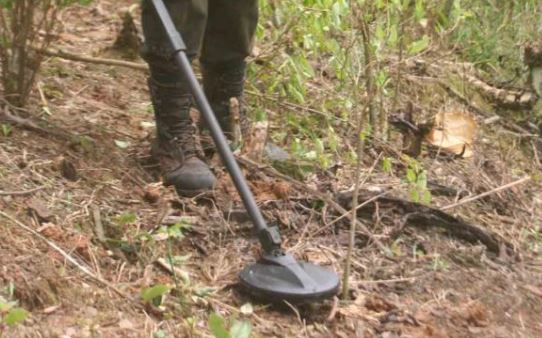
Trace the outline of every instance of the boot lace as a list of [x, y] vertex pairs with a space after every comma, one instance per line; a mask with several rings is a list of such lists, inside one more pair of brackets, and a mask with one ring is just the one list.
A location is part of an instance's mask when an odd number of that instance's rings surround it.
[[191, 121], [182, 121], [177, 125], [171, 127], [173, 136], [170, 142], [175, 149], [180, 152], [183, 159], [185, 160], [192, 157], [199, 155], [198, 149], [196, 137], [197, 137], [197, 132], [196, 128]]

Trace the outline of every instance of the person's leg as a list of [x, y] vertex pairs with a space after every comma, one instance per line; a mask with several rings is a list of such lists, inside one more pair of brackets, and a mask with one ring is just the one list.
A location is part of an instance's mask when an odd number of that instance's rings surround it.
[[[172, 57], [173, 51], [162, 25], [149, 0], [143, 0], [142, 7], [142, 23], [145, 40], [142, 55], [149, 65], [151, 75], [148, 82], [155, 114], [157, 127], [157, 138], [152, 150], [154, 156], [159, 160], [166, 185], [174, 185], [179, 193], [186, 195], [191, 195], [214, 186], [215, 178], [210, 169], [199, 157], [196, 142], [196, 128], [192, 123], [189, 113], [193, 100], [188, 87], [178, 69]], [[187, 54], [192, 60], [200, 49], [204, 34], [207, 18], [207, 0], [164, 0], [169, 12], [187, 47]]]
[[[233, 97], [237, 98], [241, 107], [241, 114], [244, 115], [243, 102], [242, 98], [245, 76], [246, 65], [245, 60], [250, 53], [258, 20], [258, 0], [209, 0], [208, 20], [204, 38], [200, 60], [202, 67], [203, 83], [206, 94], [217, 117], [223, 128], [227, 133], [232, 131], [229, 113], [229, 100]], [[246, 119], [242, 115], [242, 120]]]

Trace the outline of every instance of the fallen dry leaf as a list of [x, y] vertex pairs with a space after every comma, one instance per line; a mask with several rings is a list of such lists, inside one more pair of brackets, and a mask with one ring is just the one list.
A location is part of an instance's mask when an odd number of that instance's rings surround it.
[[63, 156], [58, 156], [54, 161], [54, 165], [57, 170], [59, 170], [63, 177], [71, 181], [77, 181], [78, 177], [78, 173], [76, 168], [74, 164], [68, 160]]
[[463, 315], [469, 324], [478, 327], [486, 327], [490, 323], [491, 319], [491, 311], [483, 304], [477, 301], [475, 301], [465, 306], [463, 311]]
[[144, 195], [143, 197], [145, 201], [152, 204], [157, 202], [159, 200], [160, 196], [160, 187], [153, 184], [150, 184], [145, 187], [144, 191]]
[[523, 288], [528, 291], [529, 291], [536, 296], [542, 298], [542, 289], [539, 288], [533, 285], [522, 285], [522, 289]]
[[71, 236], [70, 241], [71, 244], [73, 248], [79, 251], [81, 250], [85, 250], [89, 247], [90, 243], [90, 241], [88, 237], [82, 234], [75, 234]]
[[381, 312], [387, 312], [397, 308], [398, 307], [394, 304], [385, 299], [380, 296], [374, 295], [370, 295], [372, 296], [367, 297], [365, 303], [365, 307], [370, 310], [376, 312], [380, 313]]
[[50, 220], [53, 216], [52, 212], [51, 212], [45, 204], [40, 200], [36, 198], [34, 198], [27, 202], [27, 206], [29, 211], [31, 215], [35, 216], [38, 220], [42, 222], [46, 222]]
[[37, 229], [37, 231], [47, 238], [57, 241], [59, 241], [63, 239], [64, 235], [64, 231], [57, 225], [53, 223], [44, 223], [42, 226]]
[[281, 199], [288, 199], [291, 188], [289, 184], [285, 182], [276, 182], [273, 186], [273, 191], [276, 196]]

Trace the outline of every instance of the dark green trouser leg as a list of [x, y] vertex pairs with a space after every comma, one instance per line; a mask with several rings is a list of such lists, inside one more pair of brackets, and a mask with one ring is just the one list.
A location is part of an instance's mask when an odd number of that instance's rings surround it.
[[208, 20], [205, 32], [201, 53], [201, 60], [203, 64], [210, 65], [224, 65], [241, 63], [250, 53], [258, 19], [258, 9], [257, 0], [208, 0], [209, 4], [208, 11]]
[[[150, 1], [143, 0], [142, 5], [142, 24], [145, 41], [142, 52], [142, 57], [146, 60], [149, 65], [151, 73], [151, 77], [158, 82], [170, 85], [180, 86], [185, 82], [179, 73], [172, 57], [173, 51], [169, 41]], [[187, 47], [187, 54], [189, 58], [193, 59], [199, 52], [202, 43], [207, 21], [207, 0], [163, 0], [166, 6]]]
[[[187, 46], [187, 53], [190, 58], [195, 58], [199, 53], [202, 66], [205, 91], [223, 127], [228, 131], [228, 102], [231, 97], [241, 98], [245, 71], [245, 59], [250, 53], [258, 18], [258, 9], [257, 0], [164, 0], [171, 15]], [[151, 71], [151, 77], [156, 83], [169, 87], [179, 88], [179, 93], [189, 92], [171, 57], [172, 51], [168, 40], [152, 7], [148, 1], [143, 0], [142, 13], [142, 21], [145, 38], [145, 44], [142, 53], [143, 57], [149, 64]], [[187, 112], [182, 118], [188, 118]]]
[[[257, 0], [164, 0], [175, 24], [182, 36], [187, 47], [187, 54], [191, 59], [201, 53], [201, 62], [214, 69], [241, 64], [250, 53], [252, 42], [258, 19], [258, 11]], [[152, 75], [159, 75], [161, 80], [168, 83], [183, 82], [182, 77], [179, 76], [172, 58], [172, 49], [160, 23], [151, 5], [147, 0], [143, 0], [142, 9], [142, 22], [145, 41], [142, 56], [149, 63]]]
[[233, 97], [237, 98], [241, 106], [241, 122], [243, 131], [249, 128], [245, 116], [242, 96], [245, 76], [245, 59], [250, 53], [258, 19], [258, 5], [257, 0], [209, 0], [208, 22], [206, 29], [200, 58], [202, 66], [203, 83], [206, 94], [223, 129], [227, 133], [232, 132], [229, 111], [229, 100]]

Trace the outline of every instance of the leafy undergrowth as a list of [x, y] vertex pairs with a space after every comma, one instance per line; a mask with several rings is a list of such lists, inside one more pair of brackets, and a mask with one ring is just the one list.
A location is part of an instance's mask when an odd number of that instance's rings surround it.
[[[436, 157], [425, 151], [416, 161], [401, 154], [398, 134], [386, 142], [374, 139], [367, 147], [362, 169], [363, 188], [439, 208], [480, 228], [514, 247], [512, 253], [461, 240], [436, 227], [410, 227], [409, 215], [398, 215], [395, 206], [377, 203], [365, 224], [387, 249], [383, 252], [361, 231], [357, 235], [349, 301], [329, 301], [308, 305], [270, 305], [253, 300], [237, 287], [237, 272], [260, 254], [244, 212], [230, 182], [217, 160], [213, 162], [221, 182], [211, 194], [183, 200], [160, 184], [155, 164], [147, 157], [154, 121], [142, 71], [51, 58], [46, 60], [39, 85], [47, 102], [47, 112], [40, 96], [31, 97], [30, 115], [49, 121], [47, 129], [68, 131], [64, 133], [42, 133], [4, 124], [0, 138], [0, 191], [22, 191], [26, 193], [0, 195], [0, 210], [34, 230], [46, 240], [19, 227], [14, 220], [1, 217], [0, 266], [0, 334], [9, 337], [313, 337], [535, 337], [542, 336], [542, 254], [541, 213], [542, 193], [538, 168], [521, 137], [496, 124], [480, 124], [473, 158]], [[300, 257], [342, 273], [348, 240], [348, 222], [344, 219], [331, 224], [339, 215], [332, 207], [308, 191], [263, 170], [245, 170], [266, 217], [279, 223], [287, 250]], [[273, 138], [302, 158], [290, 174], [303, 178], [305, 186], [337, 196], [351, 188], [354, 169], [351, 159], [328, 168], [338, 155], [326, 153], [307, 126], [311, 119], [292, 119], [292, 115], [306, 113], [304, 106], [324, 106], [322, 102], [273, 103], [254, 92], [248, 99], [271, 117], [282, 112], [297, 137], [282, 134], [275, 121]], [[102, 1], [90, 7], [77, 7], [63, 14], [70, 18], [56, 44], [69, 51], [102, 54], [113, 43], [119, 20], [114, 12], [131, 1]], [[410, 98], [429, 115], [440, 105], [462, 108], [449, 94], [412, 76], [399, 99]], [[453, 206], [461, 197], [485, 192], [532, 174], [530, 181], [465, 204]], [[324, 142], [349, 146], [357, 138], [334, 131], [327, 133]], [[313, 84], [317, 94], [332, 86], [325, 75]], [[44, 240], [57, 245], [81, 265], [77, 268]], [[453, 188], [453, 193], [439, 194], [434, 184]], [[309, 93], [297, 93], [294, 82], [292, 98]], [[97, 277], [91, 279], [82, 269]], [[305, 171], [308, 162], [312, 172]]]

